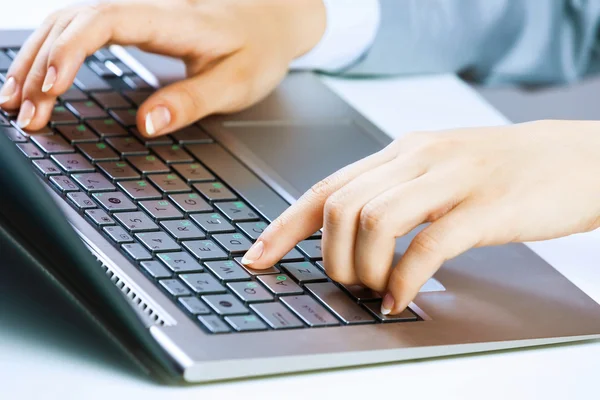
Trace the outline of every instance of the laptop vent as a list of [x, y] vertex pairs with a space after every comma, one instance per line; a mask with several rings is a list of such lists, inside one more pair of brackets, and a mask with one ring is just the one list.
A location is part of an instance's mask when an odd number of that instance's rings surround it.
[[137, 308], [155, 324], [161, 326], [165, 325], [165, 321], [140, 297], [113, 271], [101, 260], [96, 257], [100, 263], [106, 274], [110, 279]]

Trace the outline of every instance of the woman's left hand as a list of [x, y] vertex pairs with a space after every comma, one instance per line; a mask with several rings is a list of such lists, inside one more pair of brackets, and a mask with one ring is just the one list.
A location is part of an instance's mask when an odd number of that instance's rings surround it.
[[[386, 295], [382, 304], [382, 312], [400, 313], [417, 294], [420, 288], [444, 262], [474, 247], [548, 239], [600, 228], [600, 122], [542, 121], [512, 126], [412, 134], [397, 140], [381, 151], [346, 167], [315, 185], [268, 227], [245, 257], [245, 263], [256, 269], [267, 268], [275, 263], [299, 242], [323, 227], [322, 245], [325, 270], [332, 279], [345, 284], [362, 284]], [[431, 222], [413, 240], [397, 266], [391, 267], [396, 238], [406, 234], [424, 222]]]

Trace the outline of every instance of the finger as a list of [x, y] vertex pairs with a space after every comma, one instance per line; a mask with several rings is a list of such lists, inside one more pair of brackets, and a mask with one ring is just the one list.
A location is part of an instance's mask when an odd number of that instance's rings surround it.
[[0, 91], [0, 106], [5, 109], [12, 110], [19, 108], [21, 101], [22, 86], [35, 59], [48, 34], [52, 28], [56, 19], [58, 18], [58, 14], [54, 14], [45, 20], [43, 24], [33, 33], [29, 37], [22, 46], [17, 56], [13, 61], [6, 76], [6, 82]]
[[412, 157], [400, 156], [372, 170], [365, 172], [331, 195], [325, 202], [322, 243], [324, 266], [329, 276], [338, 282], [346, 284], [354, 284], [360, 281], [355, 272], [354, 258], [354, 251], [361, 210], [368, 202], [390, 188], [421, 175], [425, 170], [425, 165], [418, 158]]
[[44, 127], [48, 121], [56, 99], [57, 98], [42, 92], [42, 88], [46, 73], [48, 56], [53, 46], [55, 41], [67, 27], [70, 23], [74, 14], [68, 13], [58, 18], [49, 33], [39, 51], [23, 84], [22, 95], [22, 106], [17, 119], [17, 123], [19, 127], [34, 131]]
[[408, 182], [395, 186], [369, 202], [361, 209], [356, 237], [356, 245], [353, 251], [356, 273], [362, 284], [376, 291], [383, 293], [386, 288], [391, 269], [397, 237], [403, 236], [421, 224], [449, 211], [466, 197], [467, 190], [461, 185], [449, 180], [445, 174], [438, 174], [430, 172]]
[[244, 256], [242, 262], [254, 268], [267, 268], [277, 262], [294, 247], [297, 243], [311, 235], [323, 226], [323, 211], [326, 199], [333, 193], [361, 174], [377, 167], [391, 160], [397, 153], [397, 149], [393, 146], [388, 146], [383, 150], [347, 166], [314, 185], [293, 205], [284, 212], [268, 226], [248, 252]]
[[471, 248], [486, 244], [491, 239], [484, 237], [485, 233], [494, 231], [494, 221], [504, 220], [497, 213], [493, 213], [482, 207], [462, 203], [453, 210], [417, 234], [401, 259], [390, 275], [386, 294], [382, 303], [382, 313], [396, 314], [405, 309], [418, 293], [421, 287], [441, 266], [444, 262], [461, 254]]
[[189, 7], [178, 8], [176, 5], [159, 2], [152, 3], [110, 2], [87, 7], [81, 10], [75, 21], [66, 29], [54, 46], [48, 60], [48, 68], [53, 67], [56, 72], [55, 82], [48, 90], [49, 94], [56, 96], [69, 89], [82, 62], [87, 57], [108, 43], [124, 45], [135, 45], [147, 51], [183, 58], [204, 48], [213, 48], [212, 54], [206, 54], [205, 59], [207, 63], [221, 55], [216, 49], [229, 48], [228, 35], [210, 28], [189, 12]]
[[156, 92], [141, 105], [137, 114], [137, 124], [141, 133], [148, 137], [163, 135], [184, 127], [202, 118], [215, 112], [228, 112], [244, 107], [250, 88], [250, 82], [236, 77], [239, 61], [235, 56], [225, 59], [208, 70], [200, 74], [179, 82], [170, 85]]

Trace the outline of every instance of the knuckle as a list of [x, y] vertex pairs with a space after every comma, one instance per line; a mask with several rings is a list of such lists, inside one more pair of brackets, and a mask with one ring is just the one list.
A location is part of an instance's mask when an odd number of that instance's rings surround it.
[[345, 206], [338, 196], [334, 194], [327, 199], [325, 203], [324, 210], [324, 218], [327, 224], [334, 225], [339, 225], [340, 222], [346, 218], [347, 211]]
[[356, 283], [355, 278], [354, 280], [350, 273], [345, 272], [338, 268], [328, 268], [330, 269], [326, 269], [327, 273], [328, 276], [334, 281], [344, 285], [350, 285]]
[[327, 195], [330, 191], [331, 187], [333, 187], [334, 178], [331, 176], [329, 176], [318, 182], [314, 185], [311, 187], [310, 191], [315, 197], [320, 198], [321, 198]]
[[429, 230], [425, 229], [415, 236], [411, 244], [412, 250], [420, 254], [437, 254], [441, 248], [439, 240], [435, 238]]
[[371, 232], [376, 231], [381, 229], [384, 221], [384, 216], [385, 212], [383, 210], [384, 207], [378, 202], [368, 202], [363, 208], [360, 213], [359, 220], [359, 225], [360, 229], [367, 232]]
[[208, 105], [205, 100], [203, 96], [195, 89], [194, 85], [188, 85], [184, 84], [179, 86], [180, 92], [179, 94], [181, 98], [183, 105], [182, 109], [185, 110], [186, 117], [189, 119], [194, 118], [196, 114], [204, 114], [208, 109]]

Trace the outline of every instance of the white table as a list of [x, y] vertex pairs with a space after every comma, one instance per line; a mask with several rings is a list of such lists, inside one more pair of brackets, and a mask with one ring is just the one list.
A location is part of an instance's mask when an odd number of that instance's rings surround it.
[[[44, 292], [29, 295], [9, 282], [4, 282], [5, 294], [0, 283], [0, 398], [89, 399], [123, 398], [172, 400], [181, 399], [222, 399], [379, 398], [454, 398], [467, 399], [496, 398], [501, 399], [524, 398], [598, 398], [596, 383], [600, 368], [600, 342], [575, 345], [395, 364], [380, 366], [179, 388], [162, 387], [144, 378], [104, 339], [74, 317], [67, 307], [56, 310]], [[325, 82], [368, 118], [394, 137], [413, 130], [428, 130], [454, 127], [503, 124], [507, 121], [454, 76], [435, 76], [422, 78], [349, 81], [327, 78]], [[600, 302], [600, 231], [530, 245], [533, 249], [594, 299]], [[2, 14], [0, 27], [33, 27], [56, 5], [65, 4], [70, 0], [17, 0], [8, 2], [9, 11]]]

